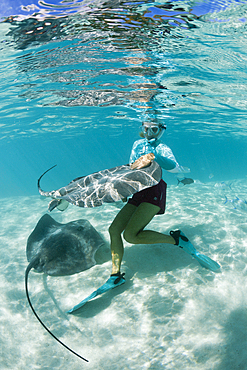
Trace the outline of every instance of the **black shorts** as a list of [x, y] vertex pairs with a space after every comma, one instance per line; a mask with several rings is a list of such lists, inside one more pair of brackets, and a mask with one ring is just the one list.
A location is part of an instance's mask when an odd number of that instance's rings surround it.
[[137, 207], [142, 203], [144, 202], [152, 204], [157, 206], [160, 207], [160, 211], [156, 214], [164, 214], [165, 212], [166, 200], [166, 193], [167, 185], [163, 180], [159, 180], [161, 181], [156, 185], [152, 186], [134, 194], [128, 201], [128, 203], [133, 205]]

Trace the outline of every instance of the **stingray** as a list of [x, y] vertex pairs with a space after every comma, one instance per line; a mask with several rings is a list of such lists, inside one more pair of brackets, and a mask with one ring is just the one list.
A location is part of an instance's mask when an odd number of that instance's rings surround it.
[[43, 196], [50, 197], [53, 199], [49, 204], [48, 208], [50, 212], [56, 207], [60, 210], [64, 210], [68, 205], [68, 203], [81, 207], [95, 207], [100, 206], [104, 203], [112, 203], [128, 197], [131, 195], [144, 189], [155, 185], [161, 180], [162, 174], [161, 167], [154, 160], [149, 166], [139, 169], [131, 169], [129, 165], [123, 165], [109, 169], [104, 170], [85, 176], [74, 179], [67, 185], [57, 190], [49, 191], [43, 191], [40, 186], [40, 181], [44, 174], [51, 170], [54, 166], [43, 173], [38, 180], [38, 187], [39, 193]]
[[26, 269], [25, 278], [26, 295], [31, 308], [36, 317], [45, 329], [61, 344], [67, 349], [85, 361], [88, 361], [68, 347], [55, 336], [45, 325], [41, 320], [34, 309], [30, 300], [28, 289], [28, 274], [32, 268], [37, 272], [42, 272], [51, 276], [62, 276], [75, 274], [88, 269], [96, 264], [94, 256], [99, 247], [104, 244], [104, 240], [92, 226], [89, 221], [81, 219], [64, 224], [59, 223], [46, 213], [41, 218], [28, 238], [27, 243], [26, 253], [29, 264]]

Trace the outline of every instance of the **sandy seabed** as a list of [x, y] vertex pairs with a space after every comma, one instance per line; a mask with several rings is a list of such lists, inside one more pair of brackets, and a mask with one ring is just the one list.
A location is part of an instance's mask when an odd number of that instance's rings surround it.
[[29, 275], [29, 289], [32, 302], [39, 316], [57, 337], [79, 354], [88, 359], [89, 363], [84, 362], [61, 346], [44, 330], [31, 311], [26, 298], [24, 283], [25, 270], [28, 264], [25, 251], [27, 239], [40, 218], [47, 211], [48, 199], [37, 196], [5, 198], [0, 203], [0, 232], [1, 336], [1, 350], [0, 369], [24, 370], [29, 369], [76, 369], [111, 370], [136, 369], [230, 370], [247, 369], [247, 267], [247, 219], [247, 179], [226, 183], [193, 184], [188, 186], [168, 186], [167, 214], [155, 218], [148, 227], [164, 233], [180, 228], [186, 234], [197, 249], [220, 263], [221, 269], [216, 273], [206, 270], [181, 249], [170, 245], [131, 245], [125, 242], [125, 252], [122, 271], [126, 273], [126, 283], [86, 304], [76, 315], [69, 315], [65, 312], [79, 302], [108, 279], [111, 269], [108, 228], [112, 220], [119, 210], [120, 204], [106, 205], [91, 209], [82, 209], [72, 206], [62, 213], [54, 209], [51, 215], [57, 221], [63, 223], [78, 219], [88, 219], [107, 242], [99, 254], [99, 263], [90, 269], [72, 276], [60, 277], [51, 277], [31, 271]]

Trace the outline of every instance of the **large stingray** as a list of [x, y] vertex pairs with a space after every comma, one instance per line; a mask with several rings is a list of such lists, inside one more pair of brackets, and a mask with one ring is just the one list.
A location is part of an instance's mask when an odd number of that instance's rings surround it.
[[56, 207], [61, 210], [64, 210], [68, 204], [68, 202], [80, 207], [96, 207], [106, 203], [116, 202], [146, 188], [157, 184], [160, 180], [162, 176], [162, 171], [157, 162], [153, 161], [149, 166], [139, 169], [131, 169], [129, 165], [123, 165], [97, 172], [87, 176], [76, 178], [67, 185], [59, 189], [48, 192], [43, 191], [40, 186], [40, 181], [44, 174], [51, 170], [55, 165], [42, 174], [38, 180], [38, 188], [41, 195], [53, 198], [48, 207], [49, 211], [51, 211]]
[[41, 218], [33, 231], [28, 238], [26, 251], [27, 259], [30, 263], [27, 269], [35, 268], [36, 271], [45, 273], [49, 275], [56, 276], [71, 275], [85, 270], [95, 265], [94, 255], [98, 248], [104, 244], [103, 239], [93, 227], [89, 221], [81, 219], [64, 224], [59, 223], [46, 213]]
[[94, 255], [98, 248], [104, 244], [104, 241], [98, 233], [88, 221], [82, 219], [64, 224], [57, 223], [50, 215], [44, 214], [38, 222], [35, 228], [28, 238], [26, 252], [29, 263], [25, 275], [25, 282], [27, 299], [33, 312], [39, 321], [48, 332], [60, 343], [66, 348], [79, 357], [87, 362], [87, 360], [79, 355], [68, 347], [52, 334], [38, 316], [33, 307], [30, 300], [28, 290], [28, 274], [33, 267], [38, 272], [43, 272], [48, 275], [57, 276], [71, 275], [85, 270], [95, 265]]

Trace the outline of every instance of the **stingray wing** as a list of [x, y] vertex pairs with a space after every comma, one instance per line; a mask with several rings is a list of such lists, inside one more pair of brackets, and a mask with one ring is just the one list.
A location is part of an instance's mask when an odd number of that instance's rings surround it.
[[54, 191], [48, 192], [44, 192], [40, 187], [38, 182], [40, 195], [49, 196], [55, 199], [62, 199], [70, 203], [80, 207], [96, 207], [106, 203], [116, 202], [146, 188], [156, 185], [160, 180], [162, 176], [162, 169], [155, 160], [150, 166], [140, 169], [132, 170], [129, 165], [123, 165], [97, 172], [87, 176], [77, 178], [72, 181], [66, 186]]

